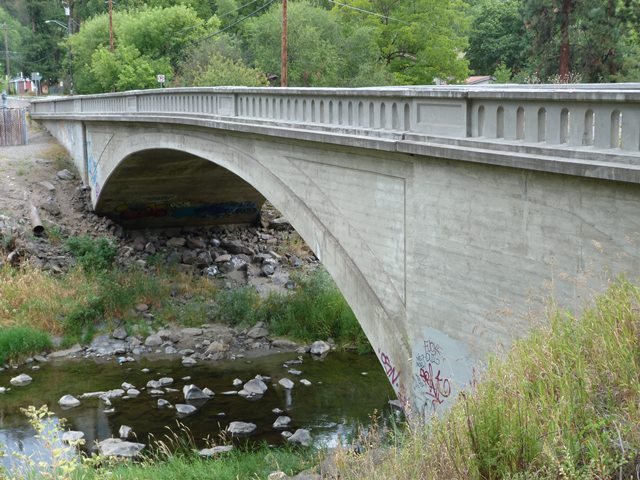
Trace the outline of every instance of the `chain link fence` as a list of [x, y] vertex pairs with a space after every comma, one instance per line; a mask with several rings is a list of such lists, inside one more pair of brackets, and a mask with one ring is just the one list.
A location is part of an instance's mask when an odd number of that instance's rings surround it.
[[28, 140], [28, 133], [26, 119], [26, 109], [22, 108], [2, 108], [0, 111], [0, 146], [5, 146], [26, 145]]

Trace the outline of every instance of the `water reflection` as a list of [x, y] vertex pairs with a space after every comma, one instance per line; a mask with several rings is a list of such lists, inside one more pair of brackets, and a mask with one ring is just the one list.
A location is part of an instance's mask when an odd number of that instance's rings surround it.
[[[277, 408], [293, 419], [289, 429], [309, 428], [316, 444], [331, 447], [346, 438], [352, 438], [358, 423], [366, 424], [374, 411], [383, 411], [393, 393], [374, 355], [359, 356], [347, 353], [333, 353], [321, 361], [313, 361], [308, 357], [295, 367], [302, 372], [300, 376], [290, 374], [286, 362], [296, 358], [294, 353], [267, 356], [250, 362], [242, 360], [201, 364], [188, 368], [182, 366], [178, 360], [169, 361], [144, 359], [138, 362], [121, 366], [114, 361], [96, 362], [92, 360], [70, 361], [56, 365], [45, 365], [38, 371], [25, 371], [35, 379], [30, 386], [13, 389], [0, 397], [0, 444], [7, 445], [6, 450], [30, 454], [40, 449], [32, 431], [19, 407], [47, 405], [59, 417], [68, 419], [67, 429], [84, 431], [88, 449], [98, 441], [117, 435], [121, 424], [132, 427], [139, 441], [147, 444], [151, 435], [161, 439], [168, 431], [166, 427], [175, 428], [177, 417], [174, 409], [158, 409], [157, 398], [167, 399], [172, 404], [185, 403], [182, 391], [183, 385], [192, 383], [202, 388], [207, 387], [216, 392], [215, 396], [200, 407], [194, 415], [180, 419], [192, 432], [198, 446], [205, 446], [205, 437], [215, 438], [233, 421], [254, 422], [259, 428], [250, 440], [281, 444], [284, 440], [280, 431], [271, 427], [278, 415], [272, 412]], [[123, 382], [131, 383], [142, 392], [137, 398], [113, 400], [114, 413], [105, 413], [105, 405], [97, 398], [83, 399], [81, 406], [63, 411], [57, 403], [60, 397], [68, 393], [78, 397], [83, 393], [120, 388]], [[233, 395], [221, 395], [225, 391], [241, 389], [232, 386], [235, 377], [247, 381], [258, 374], [270, 377], [268, 390], [262, 398], [252, 401]], [[162, 397], [151, 396], [145, 389], [147, 381], [172, 376], [174, 382]], [[16, 370], [0, 373], [0, 386], [8, 386], [10, 378], [23, 372]], [[278, 381], [285, 377], [295, 381], [295, 387], [290, 391], [278, 385]], [[312, 381], [311, 387], [300, 384], [302, 378]]]

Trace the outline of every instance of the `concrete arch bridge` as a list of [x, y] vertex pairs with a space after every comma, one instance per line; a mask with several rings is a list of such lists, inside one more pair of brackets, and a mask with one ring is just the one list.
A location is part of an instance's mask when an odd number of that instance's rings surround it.
[[607, 85], [378, 88], [374, 89], [216, 88], [168, 89], [38, 100], [32, 103], [32, 114], [70, 151], [91, 193], [95, 210], [125, 224], [154, 225], [242, 222], [254, 219], [265, 197], [281, 210], [330, 272], [361, 323], [399, 397], [424, 414], [443, 408], [471, 378], [473, 365], [532, 326], [531, 315], [543, 310], [549, 293], [564, 307], [578, 307], [615, 274], [625, 272], [633, 277], [640, 271], [640, 85], [636, 84]]

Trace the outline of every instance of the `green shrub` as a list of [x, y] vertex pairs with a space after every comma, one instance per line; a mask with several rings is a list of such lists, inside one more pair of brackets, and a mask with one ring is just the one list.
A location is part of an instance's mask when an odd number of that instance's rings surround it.
[[52, 347], [51, 341], [47, 333], [36, 329], [25, 327], [11, 327], [0, 329], [0, 364], [23, 354], [27, 355], [46, 350]]
[[273, 332], [277, 335], [284, 335], [305, 341], [332, 338], [340, 343], [353, 345], [362, 353], [371, 351], [371, 347], [354, 314], [339, 290], [327, 272], [321, 269], [317, 269], [307, 277], [301, 277], [296, 279], [298, 286], [292, 294], [287, 296], [279, 295], [272, 295], [263, 303], [261, 317], [268, 322]]
[[217, 312], [216, 316], [218, 320], [233, 326], [249, 326], [255, 323], [259, 318], [259, 297], [254, 288], [249, 286], [239, 288], [230, 290], [219, 291], [215, 298], [217, 306]]
[[78, 237], [72, 237], [67, 240], [67, 246], [69, 250], [76, 259], [81, 267], [87, 272], [100, 272], [108, 270], [113, 264], [117, 251], [116, 245], [109, 240], [103, 237], [97, 239], [93, 239], [86, 235]]

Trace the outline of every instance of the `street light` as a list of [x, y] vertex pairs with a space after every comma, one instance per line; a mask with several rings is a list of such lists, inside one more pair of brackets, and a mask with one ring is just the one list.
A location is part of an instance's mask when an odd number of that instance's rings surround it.
[[69, 34], [69, 29], [67, 25], [66, 25], [62, 22], [58, 20], [45, 20], [45, 22], [43, 23], [49, 24], [53, 23], [59, 26], [67, 31], [67, 34]]
[[[72, 53], [70, 44], [68, 44], [69, 52], [69, 93], [73, 95], [73, 85], [72, 64]], [[54, 24], [62, 28], [67, 31], [67, 36], [71, 36], [71, 31], [68, 25], [66, 25], [62, 22], [58, 20], [53, 19], [51, 20], [45, 20], [44, 24]]]

